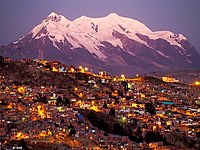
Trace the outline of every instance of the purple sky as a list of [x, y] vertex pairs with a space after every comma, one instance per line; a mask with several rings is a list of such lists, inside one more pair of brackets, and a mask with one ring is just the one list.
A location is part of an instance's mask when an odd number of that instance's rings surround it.
[[32, 1], [24, 0], [0, 0], [0, 45], [6, 45], [22, 36], [31, 31], [33, 27], [41, 22], [50, 12], [54, 11], [64, 16], [70, 20], [74, 20], [74, 19], [83, 15], [91, 17], [102, 17], [107, 15], [113, 11], [119, 15], [132, 18], [141, 21], [153, 31], [162, 30], [168, 30], [176, 33], [180, 33], [187, 37], [191, 44], [200, 52], [200, 42], [199, 38], [200, 34], [200, 0], [30, 0]]

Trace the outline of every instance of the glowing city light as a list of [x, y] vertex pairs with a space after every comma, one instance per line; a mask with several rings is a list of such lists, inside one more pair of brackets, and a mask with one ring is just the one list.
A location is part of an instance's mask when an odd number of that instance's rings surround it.
[[197, 86], [200, 86], [200, 81], [196, 81], [194, 84]]
[[24, 94], [25, 90], [25, 88], [23, 87], [18, 87], [18, 89], [17, 89], [19, 93], [20, 93]]

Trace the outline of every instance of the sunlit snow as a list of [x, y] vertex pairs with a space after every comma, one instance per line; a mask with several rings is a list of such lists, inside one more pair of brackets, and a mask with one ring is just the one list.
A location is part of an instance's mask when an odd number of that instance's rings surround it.
[[[147, 27], [142, 23], [136, 20], [130, 18], [122, 17], [114, 13], [112, 13], [107, 16], [99, 18], [93, 18], [82, 16], [78, 18], [73, 21], [67, 20], [64, 16], [56, 14], [54, 11], [50, 15], [31, 31], [33, 38], [38, 39], [47, 36], [52, 42], [54, 46], [58, 49], [60, 49], [56, 43], [64, 42], [66, 40], [72, 45], [72, 49], [81, 47], [87, 49], [91, 53], [96, 54], [98, 58], [105, 59], [106, 57], [104, 53], [98, 48], [104, 46], [101, 42], [106, 41], [114, 46], [118, 46], [123, 49], [123, 45], [121, 41], [117, 38], [112, 35], [113, 31], [117, 31], [122, 34], [126, 35], [127, 37], [145, 45], [150, 47], [147, 42], [140, 39], [136, 34], [137, 33], [144, 35], [146, 35], [151, 39], [157, 39], [161, 38], [167, 41], [172, 45], [175, 45], [182, 48], [181, 44], [178, 43], [182, 40], [187, 40], [182, 34], [175, 34], [169, 31], [159, 31], [153, 32]], [[158, 51], [157, 51], [161, 56], [168, 58], [166, 55]], [[128, 52], [129, 54], [134, 55], [132, 52]], [[46, 29], [46, 32], [42, 31], [42, 29]], [[14, 44], [18, 42], [16, 40]]]

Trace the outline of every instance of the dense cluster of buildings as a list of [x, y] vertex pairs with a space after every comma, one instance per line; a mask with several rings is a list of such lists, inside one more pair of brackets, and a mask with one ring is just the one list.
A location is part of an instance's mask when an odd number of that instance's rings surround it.
[[[100, 72], [98, 76], [88, 71], [87, 67], [85, 68], [81, 66], [78, 68], [68, 67], [57, 62], [40, 61], [37, 69], [57, 72], [60, 74], [67, 75], [76, 80], [76, 83], [66, 88], [60, 88], [55, 85], [49, 86], [15, 85], [12, 81], [8, 81], [7, 77], [0, 74], [0, 147], [3, 149], [9, 149], [20, 146], [19, 143], [13, 145], [11, 141], [19, 141], [24, 140], [27, 147], [31, 148], [31, 145], [39, 143], [50, 143], [65, 144], [70, 148], [79, 149], [83, 148], [98, 149], [141, 149], [145, 148], [160, 149], [169, 149], [173, 147], [180, 148], [198, 148], [200, 143], [199, 135], [200, 131], [200, 89], [198, 85], [188, 85], [174, 82], [170, 79], [162, 78], [170, 81], [170, 83], [163, 82], [158, 79], [150, 77], [141, 77], [137, 75], [133, 78], [126, 78], [125, 75], [111, 77], [105, 72]], [[108, 114], [114, 109], [114, 113], [113, 117], [120, 125], [124, 131], [133, 120], [136, 120], [133, 128], [126, 134], [118, 135], [103, 131], [92, 125], [88, 118], [84, 116], [78, 111], [79, 109], [92, 110], [99, 113]], [[146, 135], [150, 133], [157, 134], [164, 140], [154, 139], [149, 139]], [[130, 135], [137, 136], [142, 138], [139, 141], [130, 139]]]

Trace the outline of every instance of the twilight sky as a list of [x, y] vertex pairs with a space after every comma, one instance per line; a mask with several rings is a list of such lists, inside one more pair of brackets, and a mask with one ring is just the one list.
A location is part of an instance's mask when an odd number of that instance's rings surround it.
[[140, 21], [143, 23], [153, 31], [164, 30], [168, 30], [176, 33], [180, 33], [187, 37], [190, 42], [198, 51], [200, 54], [200, 42], [199, 38], [200, 34], [200, 0], [0, 0], [0, 45], [6, 45], [13, 41], [18, 39], [22, 36], [31, 31], [33, 27], [40, 23], [43, 19], [47, 17], [49, 13], [53, 11], [66, 17], [67, 19], [72, 20], [83, 15], [91, 17], [102, 17], [107, 15], [113, 11], [119, 15], [135, 19]]

